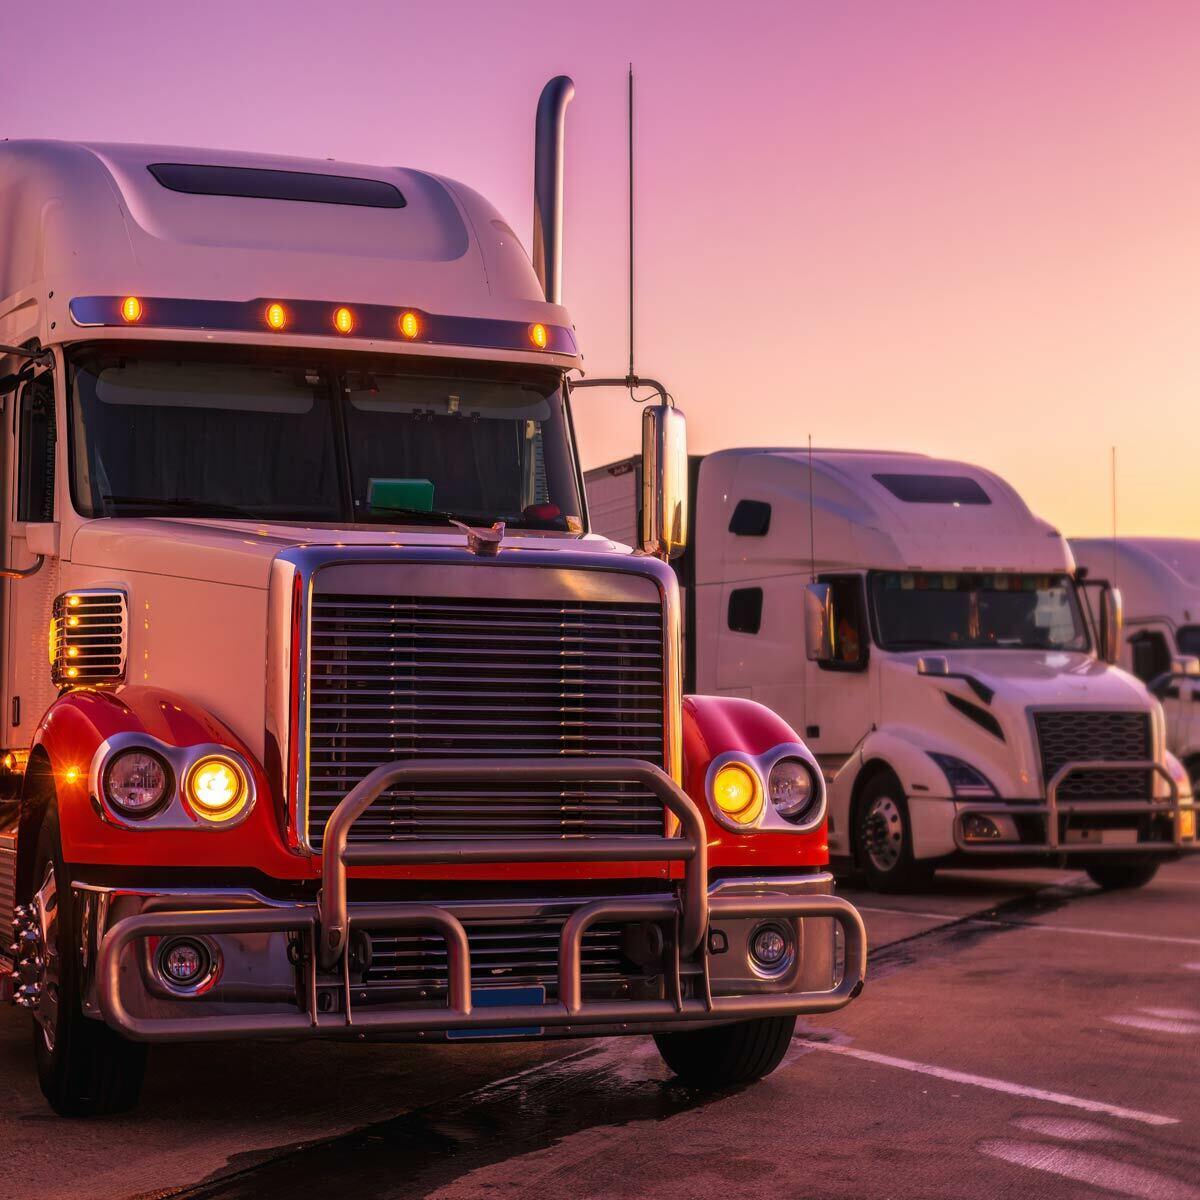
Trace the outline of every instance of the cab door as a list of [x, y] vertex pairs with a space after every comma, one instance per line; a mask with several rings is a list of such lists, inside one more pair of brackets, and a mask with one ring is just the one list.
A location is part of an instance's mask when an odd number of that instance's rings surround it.
[[[7, 494], [5, 507], [4, 568], [10, 571], [30, 569], [38, 560], [27, 544], [28, 527], [33, 524], [44, 525], [55, 521], [55, 462], [57, 449], [54, 374], [46, 369], [21, 386], [7, 420], [6, 441], [11, 450], [6, 463]], [[47, 557], [40, 568], [24, 578], [5, 578], [3, 646], [6, 669], [3, 719], [4, 747], [18, 749], [28, 747], [39, 720], [56, 695], [50, 676], [49, 633], [53, 599], [57, 592], [59, 565], [56, 557]]]
[[876, 707], [875, 673], [870, 670], [870, 632], [867, 616], [865, 581], [861, 574], [821, 574], [817, 581], [830, 585], [831, 592], [833, 640], [830, 659], [805, 662], [808, 699], [804, 733], [809, 744], [827, 771], [834, 771], [849, 756], [871, 727]]

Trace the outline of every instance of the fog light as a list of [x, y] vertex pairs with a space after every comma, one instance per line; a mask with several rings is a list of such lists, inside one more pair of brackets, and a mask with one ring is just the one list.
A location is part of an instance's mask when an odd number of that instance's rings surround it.
[[192, 990], [204, 983], [211, 973], [212, 959], [207, 947], [201, 942], [188, 938], [178, 938], [163, 942], [159, 950], [158, 961], [160, 974], [168, 985], [184, 990]]
[[792, 935], [782, 927], [774, 923], [757, 927], [750, 940], [750, 957], [754, 966], [765, 973], [772, 974], [779, 973], [789, 965], [793, 955]]
[[963, 836], [965, 841], [992, 841], [1001, 839], [1002, 834], [996, 823], [989, 818], [978, 814], [969, 814], [963, 818]]

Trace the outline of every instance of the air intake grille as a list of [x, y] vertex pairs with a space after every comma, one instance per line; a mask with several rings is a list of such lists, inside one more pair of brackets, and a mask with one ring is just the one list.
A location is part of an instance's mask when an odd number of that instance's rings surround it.
[[55, 684], [61, 686], [120, 682], [125, 676], [128, 626], [125, 595], [118, 591], [82, 590], [59, 595], [54, 601], [52, 613], [52, 677]]
[[[470, 948], [472, 983], [474, 987], [541, 984], [553, 990], [557, 983], [558, 944], [562, 926], [561, 918], [522, 921], [464, 921]], [[408, 933], [397, 935], [372, 934], [371, 942], [371, 963], [364, 980], [366, 988], [417, 986], [444, 988], [447, 984], [447, 955], [444, 941], [435, 934]], [[634, 969], [623, 965], [621, 927], [599, 924], [586, 931], [581, 944], [581, 971], [585, 979], [615, 978]]]
[[[663, 629], [661, 608], [654, 603], [322, 594], [313, 599], [310, 645], [308, 835], [315, 850], [332, 809], [363, 776], [379, 765], [407, 757], [570, 756], [622, 756], [664, 765]], [[491, 785], [434, 786], [384, 794], [351, 829], [351, 840], [652, 835], [663, 832], [662, 803], [635, 783], [514, 785], [498, 782]]]
[[[1152, 757], [1150, 714], [1134, 712], [1055, 711], [1034, 713], [1046, 784], [1064, 764], [1110, 760], [1146, 760]], [[1146, 770], [1114, 770], [1084, 772], [1068, 777], [1059, 789], [1060, 799], [1150, 799], [1152, 790], [1152, 773]]]

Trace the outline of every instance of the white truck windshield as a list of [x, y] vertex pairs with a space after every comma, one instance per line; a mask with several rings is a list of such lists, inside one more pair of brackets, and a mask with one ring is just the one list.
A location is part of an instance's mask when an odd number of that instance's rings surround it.
[[71, 466], [74, 503], [83, 516], [202, 516], [327, 523], [440, 524], [449, 520], [573, 532], [582, 528], [574, 454], [559, 381], [554, 373], [496, 364], [399, 363], [394, 359], [327, 359], [302, 350], [285, 354], [107, 346], [74, 353], [70, 373]]
[[1090, 644], [1074, 584], [1068, 576], [1006, 573], [978, 574], [878, 571], [868, 575], [878, 642], [884, 649], [901, 650], [936, 649], [1025, 649], [1085, 651]]

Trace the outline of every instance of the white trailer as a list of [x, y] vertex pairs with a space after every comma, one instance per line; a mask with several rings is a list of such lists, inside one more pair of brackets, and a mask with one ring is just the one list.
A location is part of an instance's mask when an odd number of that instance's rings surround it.
[[1162, 703], [1166, 718], [1168, 748], [1185, 764], [1194, 788], [1200, 783], [1200, 679], [1195, 678], [1200, 671], [1200, 540], [1143, 537], [1112, 539], [1071, 539], [1070, 545], [1078, 563], [1094, 577], [1107, 576], [1123, 593], [1126, 618], [1119, 663], [1144, 682]]
[[[910, 887], [945, 865], [1075, 863], [1103, 886], [1134, 886], [1150, 880], [1162, 860], [1197, 848], [1191, 786], [1184, 768], [1168, 750], [1162, 710], [1137, 679], [1113, 664], [1120, 635], [1120, 596], [1113, 588], [1079, 584], [1069, 546], [1003, 479], [974, 465], [893, 452], [746, 448], [691, 458], [690, 547], [677, 564], [685, 595], [686, 686], [766, 702], [804, 733], [829, 779], [829, 849], [882, 889]], [[591, 470], [586, 477], [593, 528], [624, 542], [637, 542], [640, 459]]]

